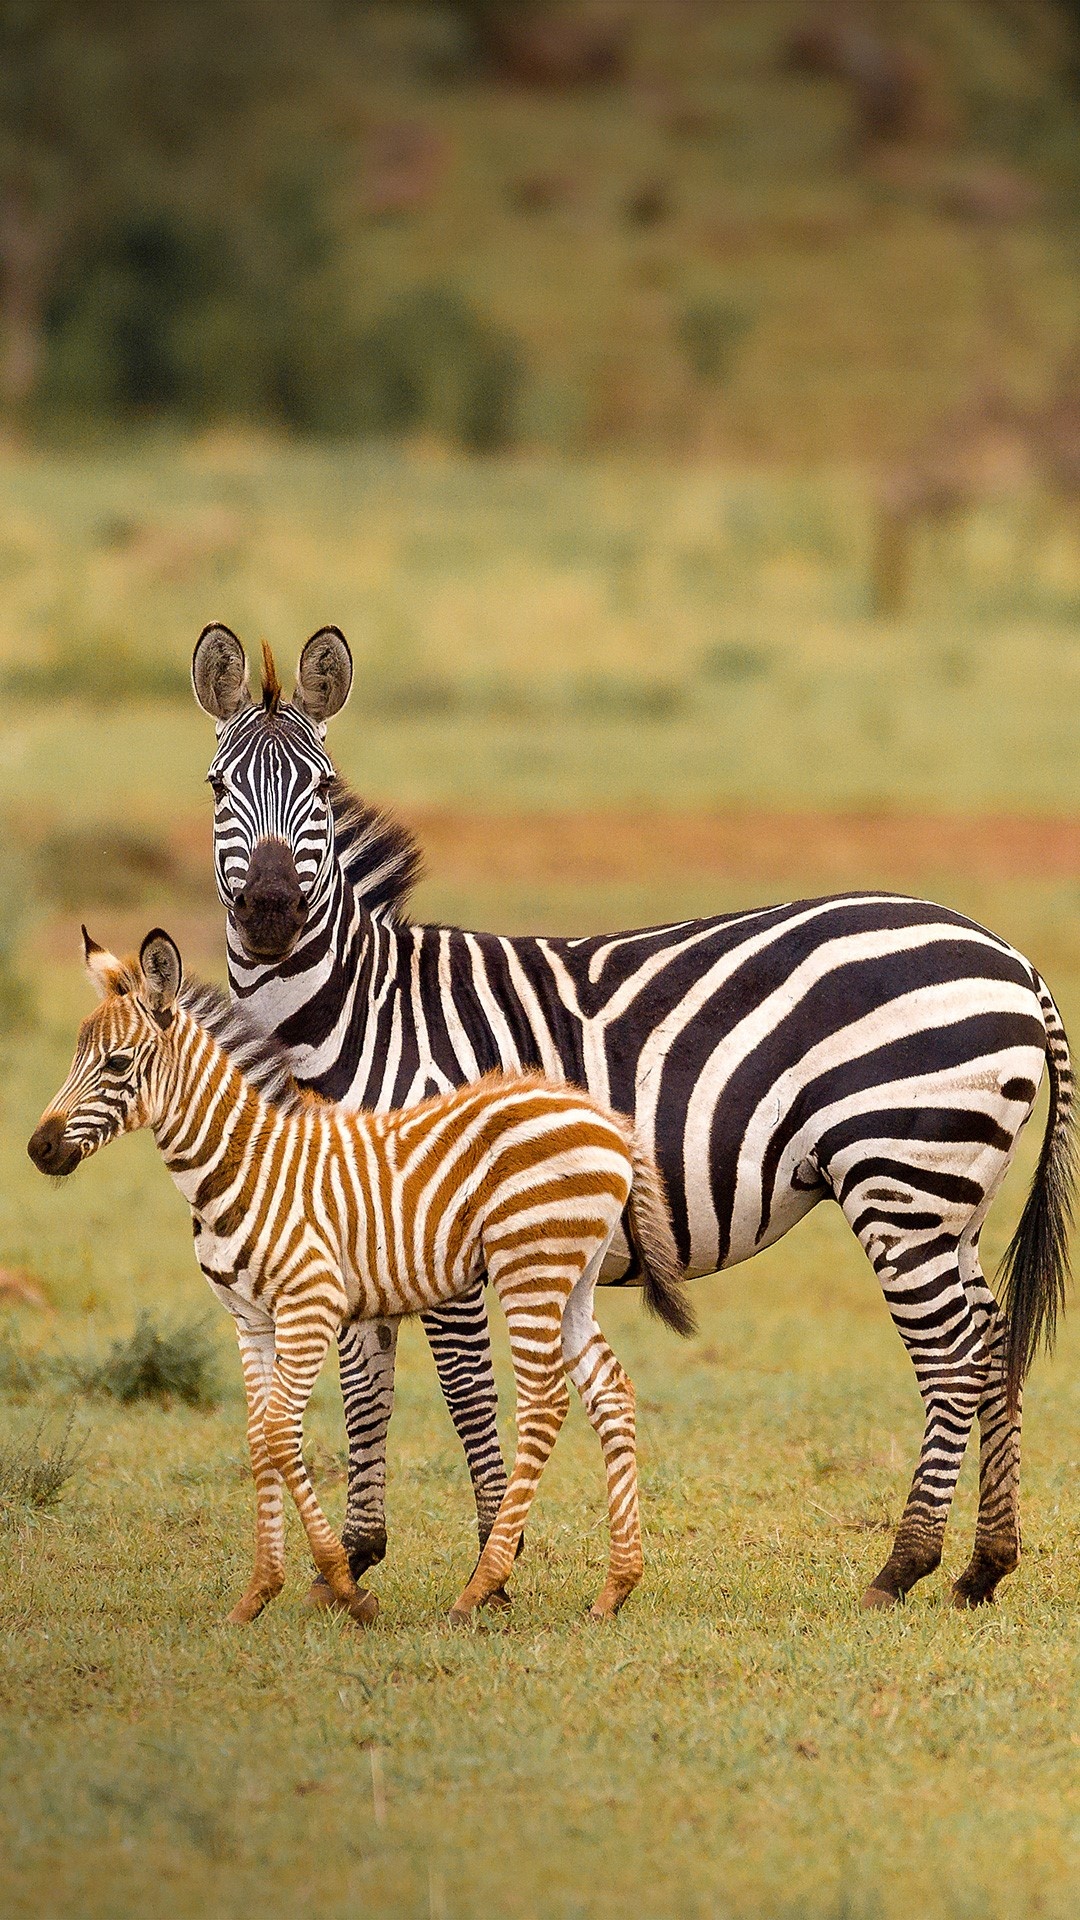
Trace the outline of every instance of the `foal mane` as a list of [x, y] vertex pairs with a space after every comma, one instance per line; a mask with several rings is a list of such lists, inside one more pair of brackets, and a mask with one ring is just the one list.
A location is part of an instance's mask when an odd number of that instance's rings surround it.
[[179, 1003], [218, 1043], [247, 1081], [270, 1104], [283, 1113], [299, 1112], [306, 1102], [293, 1077], [287, 1052], [275, 1037], [260, 1032], [242, 1006], [231, 1001], [227, 993], [217, 986], [188, 975], [180, 989]]

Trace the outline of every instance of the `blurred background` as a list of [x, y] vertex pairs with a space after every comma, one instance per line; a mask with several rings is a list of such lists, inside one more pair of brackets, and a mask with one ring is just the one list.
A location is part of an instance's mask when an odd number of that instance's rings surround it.
[[134, 938], [151, 913], [184, 931], [204, 965], [221, 967], [222, 925], [210, 882], [204, 773], [213, 733], [191, 701], [186, 671], [194, 636], [211, 617], [275, 645], [286, 678], [309, 631], [337, 621], [357, 655], [356, 692], [330, 739], [346, 777], [414, 822], [430, 857], [420, 911], [504, 927], [581, 930], [852, 884], [923, 888], [977, 913], [1026, 946], [1054, 980], [1080, 967], [1080, 9], [1064, 0], [900, 0], [816, 9], [805, 0], [314, 0], [301, 10], [283, 0], [24, 0], [0, 8], [0, 768], [3, 1018], [21, 1024], [84, 913], [110, 938]]

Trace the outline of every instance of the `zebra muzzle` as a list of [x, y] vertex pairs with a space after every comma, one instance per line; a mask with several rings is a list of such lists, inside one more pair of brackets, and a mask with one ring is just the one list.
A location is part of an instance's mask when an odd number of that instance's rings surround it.
[[307, 905], [300, 886], [292, 853], [284, 840], [266, 839], [256, 844], [242, 887], [233, 899], [230, 914], [248, 954], [254, 959], [276, 961], [287, 955], [302, 931], [307, 918]]

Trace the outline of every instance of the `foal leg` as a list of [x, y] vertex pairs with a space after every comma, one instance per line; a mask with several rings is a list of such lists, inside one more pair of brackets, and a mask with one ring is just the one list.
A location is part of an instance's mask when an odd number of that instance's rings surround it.
[[[386, 1438], [394, 1400], [395, 1366], [398, 1320], [357, 1320], [341, 1328], [338, 1334], [338, 1360], [348, 1447], [348, 1488], [342, 1540], [354, 1579], [358, 1581], [367, 1570], [385, 1557], [387, 1540], [385, 1516]], [[318, 1575], [305, 1598], [309, 1607], [333, 1605], [333, 1596], [327, 1583]]]
[[634, 1387], [602, 1334], [594, 1314], [594, 1290], [604, 1253], [600, 1253], [574, 1287], [563, 1315], [561, 1338], [564, 1367], [579, 1393], [602, 1448], [607, 1480], [610, 1544], [608, 1576], [590, 1611], [591, 1619], [612, 1618], [641, 1578], [643, 1564], [640, 1531], [636, 1456]]
[[281, 1476], [271, 1462], [264, 1437], [264, 1417], [271, 1386], [275, 1353], [274, 1326], [255, 1329], [236, 1319], [236, 1327], [248, 1409], [247, 1435], [256, 1495], [256, 1546], [254, 1567], [244, 1594], [227, 1617], [231, 1624], [248, 1624], [281, 1589], [284, 1583], [284, 1524]]
[[563, 1305], [575, 1279], [562, 1268], [533, 1267], [513, 1273], [503, 1285], [491, 1275], [505, 1312], [516, 1381], [516, 1457], [506, 1492], [475, 1569], [449, 1615], [451, 1622], [461, 1624], [494, 1593], [502, 1589], [510, 1573], [539, 1479], [570, 1406], [561, 1355], [560, 1333]]
[[310, 1270], [303, 1275], [304, 1298], [279, 1301], [275, 1331], [276, 1359], [264, 1420], [265, 1443], [270, 1460], [293, 1495], [318, 1570], [331, 1592], [333, 1602], [348, 1611], [359, 1624], [368, 1624], [377, 1614], [376, 1595], [357, 1588], [344, 1548], [325, 1519], [306, 1470], [302, 1450], [302, 1418], [325, 1355], [339, 1325], [343, 1306], [333, 1274], [327, 1271], [324, 1285], [311, 1295], [321, 1276]]

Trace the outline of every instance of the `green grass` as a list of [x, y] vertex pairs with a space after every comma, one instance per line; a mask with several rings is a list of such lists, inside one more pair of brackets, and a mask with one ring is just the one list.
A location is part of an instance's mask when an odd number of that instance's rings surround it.
[[[197, 809], [213, 731], [182, 690], [193, 641], [208, 618], [226, 618], [250, 644], [269, 637], [288, 677], [304, 637], [329, 618], [342, 625], [357, 655], [356, 691], [330, 733], [341, 763], [364, 790], [402, 804], [437, 801], [486, 806], [763, 804], [1073, 808], [1080, 804], [1080, 540], [1063, 509], [1023, 498], [984, 506], [966, 525], [922, 549], [909, 619], [887, 623], [868, 614], [873, 515], [867, 482], [835, 470], [795, 477], [600, 460], [580, 467], [522, 460], [490, 463], [304, 449], [222, 437], [99, 455], [0, 459], [0, 668], [50, 696], [5, 700], [0, 807], [72, 828], [68, 781], [84, 817], [139, 823]], [[163, 683], [180, 689], [177, 700], [148, 699]]]
[[[211, 1408], [79, 1397], [80, 1467], [47, 1510], [16, 1509], [0, 1540], [0, 1839], [4, 1919], [262, 1913], [558, 1920], [900, 1920], [1067, 1919], [1080, 1901], [1078, 1706], [1080, 1335], [1073, 1324], [1028, 1393], [1023, 1565], [988, 1615], [959, 1618], [945, 1604], [973, 1527], [973, 1469], [966, 1467], [943, 1573], [889, 1619], [857, 1611], [905, 1495], [922, 1425], [914, 1381], [869, 1269], [832, 1209], [748, 1267], [697, 1287], [702, 1337], [683, 1347], [644, 1320], [635, 1299], [604, 1296], [602, 1318], [638, 1385], [647, 1578], [615, 1629], [592, 1634], [581, 1621], [604, 1561], [602, 1481], [596, 1443], [576, 1410], [545, 1477], [507, 1626], [455, 1637], [441, 1623], [474, 1554], [467, 1481], [419, 1331], [405, 1330], [391, 1453], [391, 1557], [375, 1577], [383, 1613], [367, 1637], [301, 1610], [307, 1556], [291, 1522], [288, 1590], [248, 1633], [221, 1624], [246, 1577], [252, 1527], [239, 1368], [225, 1314], [209, 1323], [223, 1398]], [[339, 619], [357, 650], [357, 692], [330, 735], [342, 768], [363, 792], [400, 803], [500, 807], [862, 804], [1070, 811], [1080, 806], [1071, 531], [1019, 545], [1020, 505], [988, 508], [951, 550], [924, 553], [917, 616], [891, 627], [865, 615], [866, 493], [843, 474], [791, 479], [598, 463], [583, 469], [324, 454], [221, 439], [198, 446], [0, 463], [0, 668], [78, 643], [84, 661], [112, 635], [177, 675], [205, 619], [273, 638], [286, 662], [317, 623]], [[211, 724], [184, 701], [4, 700], [0, 800], [15, 839], [52, 849], [42, 918], [18, 957], [38, 1010], [1, 1043], [0, 1262], [39, 1274], [57, 1315], [10, 1314], [0, 1360], [4, 1449], [51, 1446], [72, 1408], [62, 1354], [98, 1355], [133, 1336], [143, 1313], [176, 1327], [206, 1310], [184, 1208], [145, 1137], [123, 1143], [58, 1189], [31, 1170], [24, 1141], [67, 1070], [87, 987], [71, 965], [84, 886], [96, 935], [127, 944], [161, 918], [197, 965], [221, 972], [221, 918], [179, 870], [134, 856], [205, 817]], [[432, 871], [418, 906], [468, 924], [583, 930], [748, 904], [766, 889], [646, 864], [607, 881]], [[925, 873], [927, 891], [993, 925], [1031, 953], [1080, 1033], [1080, 890], [1072, 878], [999, 879], [940, 868]], [[343, 1432], [332, 1367], [315, 1395], [308, 1438], [327, 1511], [341, 1519]], [[1033, 1131], [987, 1236], [990, 1261], [1001, 1251], [1037, 1146]], [[796, 845], [771, 898], [804, 888], [814, 849]], [[116, 517], [144, 530], [117, 544]]]
[[[374, 1577], [383, 1612], [368, 1636], [301, 1610], [308, 1559], [291, 1519], [287, 1592], [250, 1631], [222, 1625], [246, 1575], [252, 1525], [239, 1371], [225, 1314], [209, 1323], [225, 1391], [217, 1408], [84, 1401], [81, 1469], [48, 1512], [6, 1528], [0, 1574], [0, 1816], [5, 1916], [125, 1916], [167, 1905], [174, 1915], [320, 1912], [615, 1920], [623, 1914], [886, 1920], [914, 1912], [941, 1920], [1071, 1915], [1080, 1894], [1076, 1655], [1080, 1334], [1069, 1324], [1055, 1362], [1040, 1364], [1027, 1399], [1023, 1564], [992, 1613], [962, 1618], [947, 1608], [947, 1579], [964, 1564], [973, 1521], [974, 1471], [966, 1466], [943, 1572], [891, 1618], [860, 1614], [858, 1596], [886, 1554], [922, 1428], [913, 1377], [867, 1266], [833, 1209], [821, 1208], [789, 1239], [746, 1268], [696, 1287], [702, 1335], [684, 1346], [647, 1322], [635, 1298], [605, 1294], [602, 1319], [638, 1386], [646, 1580], [613, 1630], [589, 1631], [581, 1617], [601, 1578], [605, 1547], [601, 1465], [593, 1437], [576, 1407], [541, 1488], [508, 1624], [460, 1637], [441, 1624], [474, 1552], [467, 1481], [419, 1330], [405, 1329], [391, 1448], [391, 1556]], [[37, 1267], [59, 1311], [54, 1331], [35, 1334], [25, 1312], [8, 1337], [30, 1351], [93, 1350], [135, 1328], [142, 1312], [187, 1321], [204, 1306], [184, 1208], [145, 1137], [120, 1144], [59, 1189], [33, 1173], [22, 1144], [65, 1069], [85, 988], [72, 969], [46, 973], [39, 1030], [5, 1049], [0, 1238], [5, 1258]], [[331, 1367], [308, 1418], [309, 1447], [327, 1511], [341, 1519], [343, 1432]], [[65, 1381], [48, 1366], [8, 1404], [12, 1448], [66, 1417]], [[990, 1259], [1000, 1253], [1037, 1145], [1032, 1135], [988, 1233]], [[1080, 1018], [1080, 965], [1054, 974], [1067, 1019]], [[510, 1388], [501, 1328], [497, 1340], [507, 1438]], [[373, 1765], [386, 1808], [375, 1820]]]

